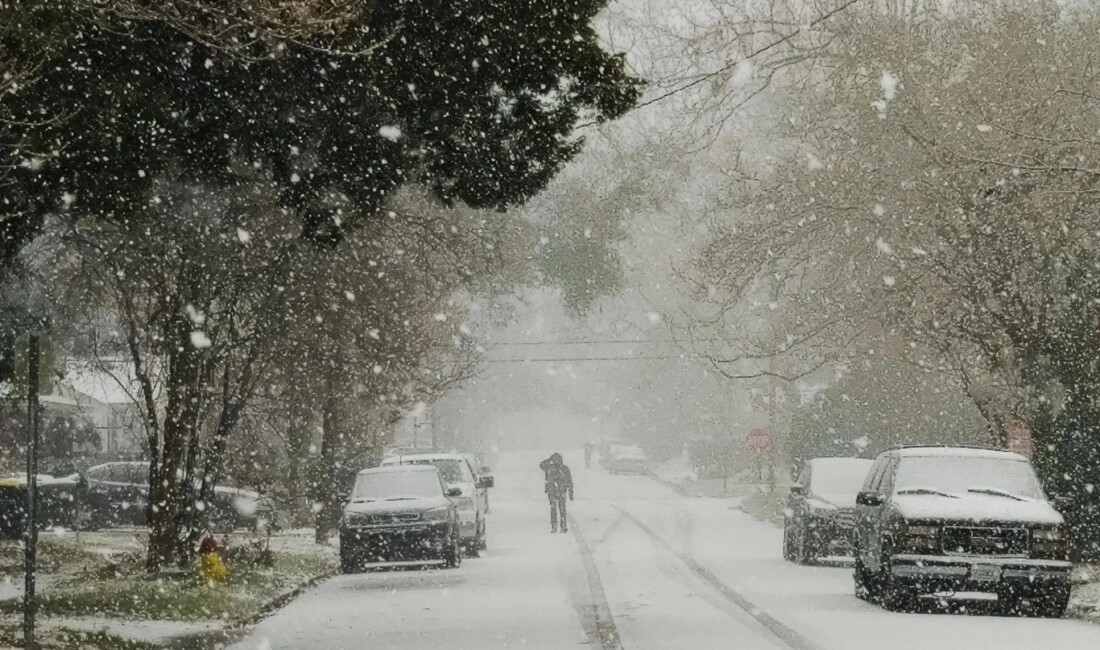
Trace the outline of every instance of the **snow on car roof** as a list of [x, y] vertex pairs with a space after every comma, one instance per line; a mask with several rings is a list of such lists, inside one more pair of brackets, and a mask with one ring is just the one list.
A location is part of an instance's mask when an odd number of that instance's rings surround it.
[[402, 463], [406, 461], [414, 462], [419, 461], [450, 460], [461, 460], [466, 459], [467, 454], [453, 453], [432, 453], [428, 454], [404, 454], [392, 456], [387, 458], [382, 461], [383, 465], [390, 465]]
[[956, 446], [921, 446], [917, 447], [904, 447], [891, 450], [891, 452], [903, 457], [951, 456], [956, 457], [960, 456], [990, 458], [997, 458], [1024, 461], [1028, 460], [1023, 456], [1014, 452], [989, 448]]
[[360, 474], [393, 473], [402, 472], [438, 472], [437, 468], [432, 465], [402, 464], [387, 464], [379, 467], [364, 469], [357, 473]]
[[820, 457], [809, 460], [808, 463], [816, 468], [835, 468], [839, 469], [844, 468], [861, 468], [865, 471], [874, 461], [871, 459], [848, 457]]

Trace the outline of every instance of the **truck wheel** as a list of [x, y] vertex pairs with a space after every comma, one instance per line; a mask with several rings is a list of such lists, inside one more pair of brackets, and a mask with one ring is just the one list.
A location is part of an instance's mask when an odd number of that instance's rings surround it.
[[855, 564], [853, 573], [856, 597], [865, 601], [872, 602], [878, 599], [877, 583], [874, 576], [865, 568], [859, 554], [858, 548], [855, 552]]
[[353, 553], [351, 549], [347, 549], [341, 544], [340, 551], [340, 569], [341, 573], [346, 574], [360, 573], [362, 570], [362, 561]]
[[451, 543], [444, 549], [444, 557], [443, 555], [444, 566], [448, 568], [458, 568], [461, 564], [461, 549], [459, 536], [455, 535], [452, 539]]
[[790, 520], [785, 520], [784, 522], [782, 548], [783, 548], [783, 558], [787, 561], [794, 561], [793, 543]]
[[483, 520], [477, 539], [475, 546], [477, 551], [483, 551], [487, 549], [487, 543], [486, 524]]
[[1031, 608], [1030, 612], [1033, 616], [1048, 618], [1061, 618], [1065, 615], [1070, 599], [1070, 588], [1065, 585], [1059, 585], [1046, 591], [1041, 595], [1030, 598]]
[[886, 571], [881, 571], [877, 577], [878, 600], [883, 608], [893, 612], [904, 612], [913, 610], [917, 604], [918, 594], [914, 587], [901, 582], [889, 572], [889, 564], [885, 562]]
[[796, 560], [799, 564], [810, 565], [815, 563], [819, 552], [812, 536], [804, 524], [799, 527], [798, 542], [796, 549]]

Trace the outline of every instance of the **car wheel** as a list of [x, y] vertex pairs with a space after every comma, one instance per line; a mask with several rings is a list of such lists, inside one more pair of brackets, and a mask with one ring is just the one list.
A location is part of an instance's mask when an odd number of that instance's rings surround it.
[[1070, 588], [1066, 585], [1060, 585], [1028, 599], [1030, 606], [1029, 613], [1033, 616], [1047, 618], [1061, 618], [1065, 615], [1070, 599]]
[[783, 558], [787, 561], [794, 561], [792, 525], [789, 519], [784, 519], [783, 536]]
[[814, 564], [816, 560], [818, 552], [811, 535], [805, 524], [799, 525], [799, 533], [797, 537], [798, 543], [796, 549], [796, 560], [799, 564], [808, 565]]
[[452, 539], [451, 543], [444, 549], [444, 554], [443, 558], [445, 567], [450, 568], [458, 568], [461, 564], [461, 549], [459, 536], [456, 534]]
[[866, 568], [863, 564], [858, 548], [855, 551], [854, 569], [853, 574], [856, 597], [862, 600], [872, 602], [878, 599], [877, 586], [877, 582], [874, 577]]
[[94, 508], [90, 507], [85, 507], [77, 510], [73, 516], [72, 523], [73, 528], [78, 531], [95, 531], [101, 529], [103, 526], [102, 518]]
[[350, 549], [341, 544], [340, 551], [340, 571], [344, 574], [350, 574], [362, 572], [362, 563], [360, 557]]
[[914, 610], [917, 600], [917, 595], [913, 588], [899, 583], [891, 577], [883, 582], [880, 598], [881, 603], [884, 608], [890, 611], [897, 612], [904, 612]]

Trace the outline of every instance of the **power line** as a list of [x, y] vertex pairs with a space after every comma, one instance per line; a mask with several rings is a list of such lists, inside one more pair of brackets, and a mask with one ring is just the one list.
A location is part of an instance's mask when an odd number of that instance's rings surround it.
[[626, 345], [673, 345], [692, 342], [728, 342], [723, 338], [696, 338], [691, 341], [683, 340], [603, 340], [553, 341], [521, 341], [499, 342], [487, 342], [482, 345], [486, 347], [507, 346], [553, 346], [621, 344]]
[[700, 358], [699, 355], [688, 355], [659, 355], [626, 357], [622, 356], [590, 357], [533, 358], [525, 359], [485, 359], [481, 361], [484, 363], [529, 363], [552, 362], [591, 362], [624, 361], [665, 360], [684, 360]]

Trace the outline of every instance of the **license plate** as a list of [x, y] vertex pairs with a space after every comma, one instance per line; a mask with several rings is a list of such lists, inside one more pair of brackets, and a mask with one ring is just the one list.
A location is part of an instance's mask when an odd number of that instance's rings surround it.
[[973, 565], [971, 569], [971, 579], [978, 582], [996, 582], [1000, 580], [1001, 576], [1001, 567], [994, 565]]

